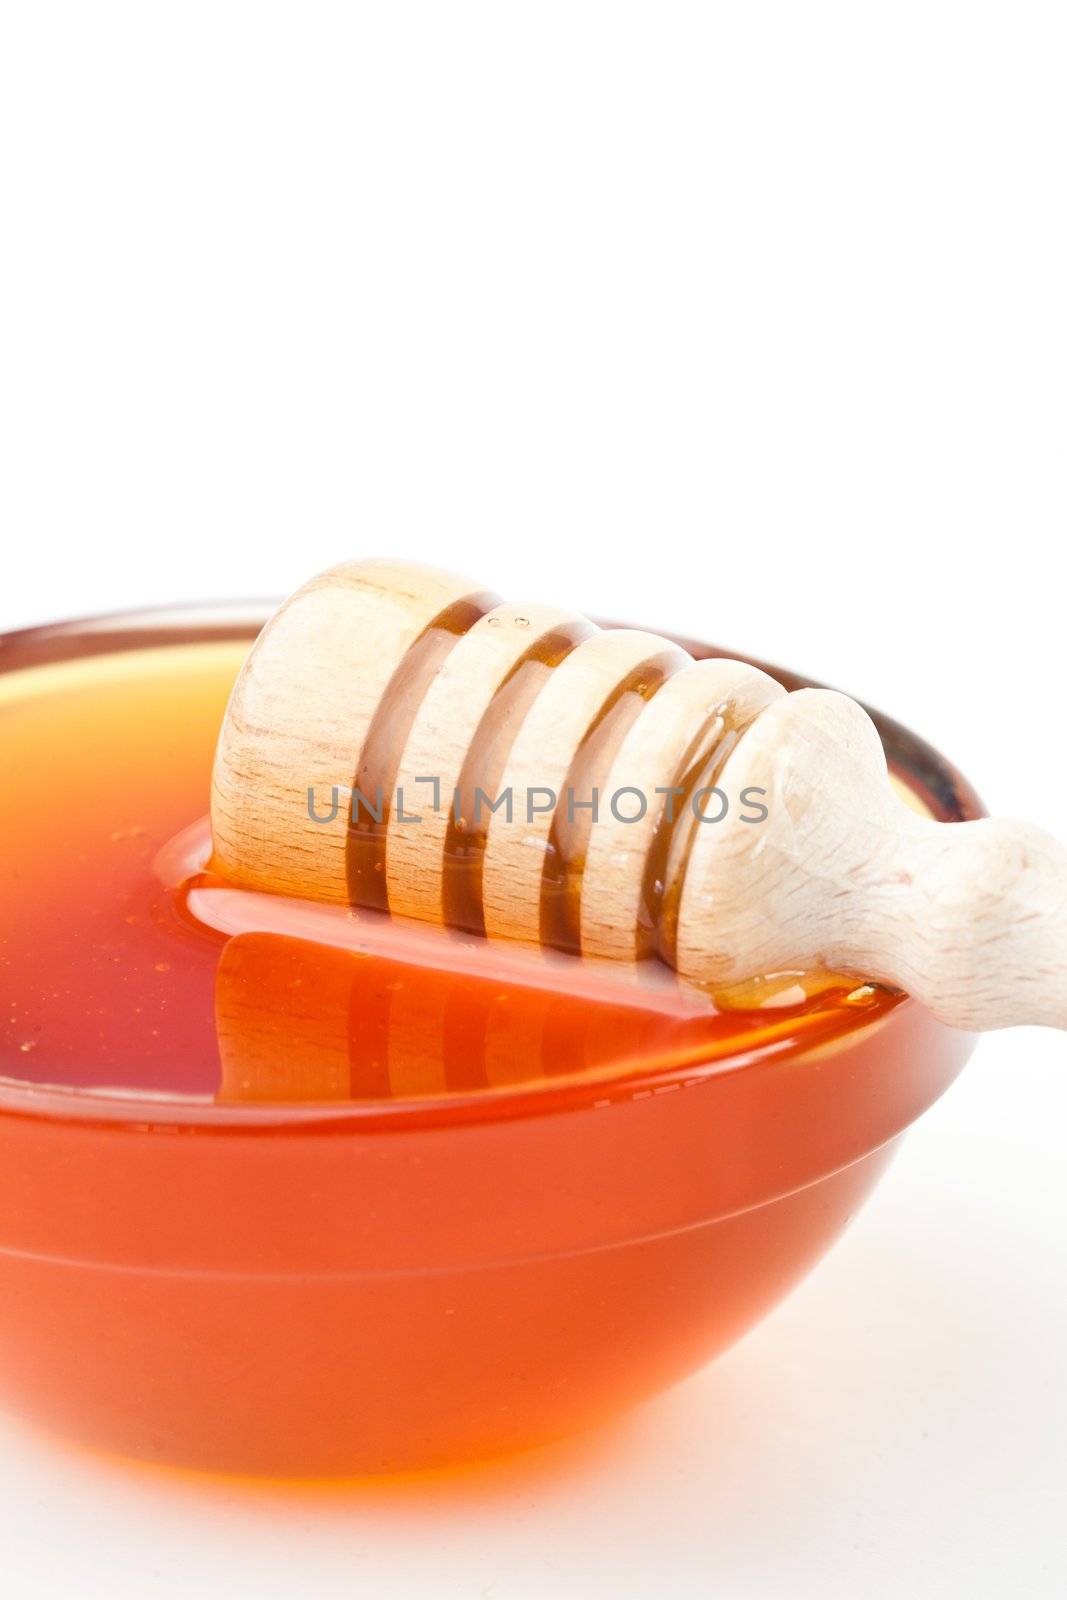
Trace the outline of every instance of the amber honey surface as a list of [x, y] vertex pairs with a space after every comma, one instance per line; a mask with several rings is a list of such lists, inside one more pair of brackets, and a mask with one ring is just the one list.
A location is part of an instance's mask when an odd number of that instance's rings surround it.
[[[335, 913], [322, 943], [283, 899], [231, 892], [229, 933], [211, 925], [213, 908], [226, 887], [204, 873], [210, 845], [195, 825], [205, 809], [216, 733], [246, 644], [208, 641], [93, 655], [0, 676], [0, 721], [9, 774], [0, 804], [4, 898], [0, 945], [0, 1076], [28, 1083], [237, 1101], [360, 1101], [475, 1093], [581, 1074], [706, 1061], [770, 1039], [808, 1039], [843, 1023], [842, 1008], [868, 1014], [892, 1004], [892, 998], [844, 980], [808, 987], [791, 978], [751, 997], [745, 1011], [720, 1012], [708, 997], [684, 989], [655, 961], [627, 973], [409, 926], [405, 935], [374, 912]], [[183, 887], [174, 866], [174, 839], [188, 830]]]

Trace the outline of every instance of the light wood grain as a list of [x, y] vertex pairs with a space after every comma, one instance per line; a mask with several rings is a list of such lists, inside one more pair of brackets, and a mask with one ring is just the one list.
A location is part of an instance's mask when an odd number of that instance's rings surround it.
[[723, 770], [724, 787], [765, 787], [770, 816], [766, 825], [748, 826], [735, 815], [698, 835], [686, 876], [678, 951], [679, 971], [713, 984], [730, 984], [758, 972], [823, 965], [900, 985], [952, 1026], [977, 1031], [1030, 1022], [1067, 1028], [1067, 850], [1043, 831], [1023, 822], [992, 818], [947, 826], [922, 817], [900, 801], [889, 784], [884, 752], [872, 721], [854, 701], [833, 691], [801, 690], [778, 701], [758, 718]]
[[[322, 574], [287, 602], [264, 631], [236, 684], [220, 737], [213, 781], [214, 866], [237, 885], [324, 901], [366, 903], [352, 867], [348, 801], [371, 745], [404, 794], [383, 820], [377, 885], [394, 913], [467, 927], [448, 895], [450, 851], [470, 820], [452, 813], [452, 789], [509, 796], [462, 855], [463, 889], [490, 939], [541, 942], [630, 963], [656, 949], [695, 983], [724, 987], [785, 970], [831, 968], [902, 986], [950, 1025], [974, 1030], [1035, 1021], [1067, 1028], [1067, 850], [1024, 822], [986, 821], [946, 826], [919, 815], [894, 792], [876, 730], [860, 706], [831, 691], [785, 691], [745, 663], [693, 661], [665, 639], [635, 630], [597, 630], [572, 613], [542, 605], [492, 604], [469, 579], [395, 562], [355, 562]], [[309, 786], [325, 801], [338, 788], [339, 815], [327, 825], [308, 817]], [[611, 797], [623, 789], [639, 790], [648, 804], [637, 822], [633, 797], [613, 811]], [[564, 811], [570, 786], [579, 802], [598, 791], [599, 813]], [[701, 816], [693, 798], [713, 785], [727, 801]], [[506, 1027], [494, 1047], [494, 1074], [507, 1075]], [[673, 817], [658, 790], [681, 790]], [[431, 1042], [439, 1023], [429, 1014], [421, 1021]], [[759, 795], [765, 816], [743, 801]]]
[[[216, 867], [246, 885], [345, 902], [347, 821], [352, 787], [367, 731], [386, 687], [410, 646], [440, 612], [478, 587], [468, 579], [416, 565], [390, 561], [365, 561], [343, 564], [311, 580], [282, 606], [260, 635], [236, 683], [224, 721], [214, 767], [211, 817]], [[336, 787], [341, 807], [333, 823], [313, 822], [308, 814], [307, 791], [312, 787], [325, 809]]]
[[494, 813], [490, 825], [483, 873], [483, 898], [486, 932], [490, 936], [538, 941], [540, 934], [542, 876], [555, 810], [530, 810], [546, 802], [548, 793], [556, 795], [565, 807], [565, 788], [575, 754], [593, 719], [619, 681], [667, 648], [663, 638], [636, 630], [622, 629], [597, 633], [576, 648], [556, 669], [529, 713], [517, 737], [503, 776], [502, 791], [512, 794], [512, 819], [502, 810]]
[[398, 779], [405, 817], [419, 820], [399, 821], [399, 812], [391, 818], [387, 844], [387, 876], [389, 907], [396, 913], [436, 922], [444, 920], [443, 895], [446, 837], [465, 757], [483, 719], [489, 712], [504, 680], [547, 634], [577, 620], [577, 614], [548, 606], [503, 604], [490, 611], [459, 640], [433, 682], [419, 710], [400, 761]]
[[[684, 805], [683, 797], [655, 792], [675, 785], [702, 751], [709, 760], [729, 723], [755, 714], [748, 706], [753, 699], [764, 705], [786, 692], [766, 674], [739, 662], [722, 659], [692, 662], [670, 679], [647, 704], [623, 743], [606, 777], [600, 825], [592, 830], [583, 878], [581, 910], [582, 949], [586, 954], [621, 960], [641, 959], [654, 948], [654, 932], [645, 915], [645, 898], [654, 885], [645, 884], [649, 858], [658, 831], [668, 826]], [[667, 853], [663, 862], [663, 879], [681, 870], [681, 862]], [[643, 815], [637, 795], [647, 801]]]

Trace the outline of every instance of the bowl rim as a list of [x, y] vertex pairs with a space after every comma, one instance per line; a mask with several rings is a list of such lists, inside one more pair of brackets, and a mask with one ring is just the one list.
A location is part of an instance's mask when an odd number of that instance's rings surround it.
[[[637, 1066], [631, 1062], [563, 1078], [470, 1093], [379, 1101], [250, 1104], [220, 1103], [212, 1096], [175, 1096], [138, 1090], [37, 1085], [0, 1076], [0, 1114], [153, 1128], [195, 1126], [198, 1132], [270, 1131], [290, 1127], [335, 1131], [454, 1125], [585, 1108], [617, 1098], [630, 1099], [748, 1069], [784, 1055], [792, 1062], [852, 1043], [920, 1008], [917, 1001], [906, 995], [873, 1018], [859, 1010], [808, 1042], [784, 1028], [769, 1039], [701, 1063]], [[0, 675], [92, 656], [194, 643], [253, 641], [278, 602], [207, 600], [89, 614], [0, 633]], [[891, 772], [917, 795], [939, 821], [971, 821], [987, 813], [972, 784], [931, 744], [889, 715], [861, 702], [877, 726]], [[733, 658], [763, 669], [789, 690], [827, 685], [744, 652], [659, 630], [698, 659]], [[602, 628], [633, 626], [600, 618]]]

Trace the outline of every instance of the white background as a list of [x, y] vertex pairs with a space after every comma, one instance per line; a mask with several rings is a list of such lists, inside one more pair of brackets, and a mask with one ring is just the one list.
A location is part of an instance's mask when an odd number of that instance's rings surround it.
[[[501, 591], [703, 635], [804, 668], [885, 706], [947, 750], [996, 808], [1066, 833], [1063, 683], [1067, 390], [1067, 24], [1059, 4], [693, 5], [53, 5], [0, 6], [0, 627], [142, 602], [279, 593], [348, 554], [397, 552], [470, 571]], [[496, 1467], [398, 1484], [252, 1487], [106, 1465], [0, 1421], [0, 1558], [9, 1594], [28, 1595], [690, 1596], [1056, 1597], [1065, 1591], [1067, 1086], [1063, 1037], [1031, 1031], [989, 1038], [960, 1084], [918, 1127], [871, 1205], [819, 1272], [737, 1351], [613, 1432]]]

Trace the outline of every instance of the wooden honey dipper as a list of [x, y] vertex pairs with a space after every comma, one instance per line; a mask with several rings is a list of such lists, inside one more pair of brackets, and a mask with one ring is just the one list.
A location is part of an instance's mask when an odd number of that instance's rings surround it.
[[916, 815], [893, 793], [879, 736], [865, 710], [840, 692], [807, 688], [789, 694], [763, 671], [733, 660], [694, 661], [682, 648], [648, 632], [598, 628], [577, 614], [549, 606], [509, 604], [448, 572], [386, 560], [346, 563], [315, 578], [284, 603], [259, 636], [236, 683], [220, 735], [211, 790], [214, 867], [239, 885], [313, 899], [377, 908], [407, 917], [629, 962], [657, 953], [687, 979], [723, 989], [760, 974], [825, 967], [901, 986], [952, 1027], [981, 1030], [1027, 1022], [1067, 1027], [1067, 849], [1029, 823], [990, 819], [947, 825]]

